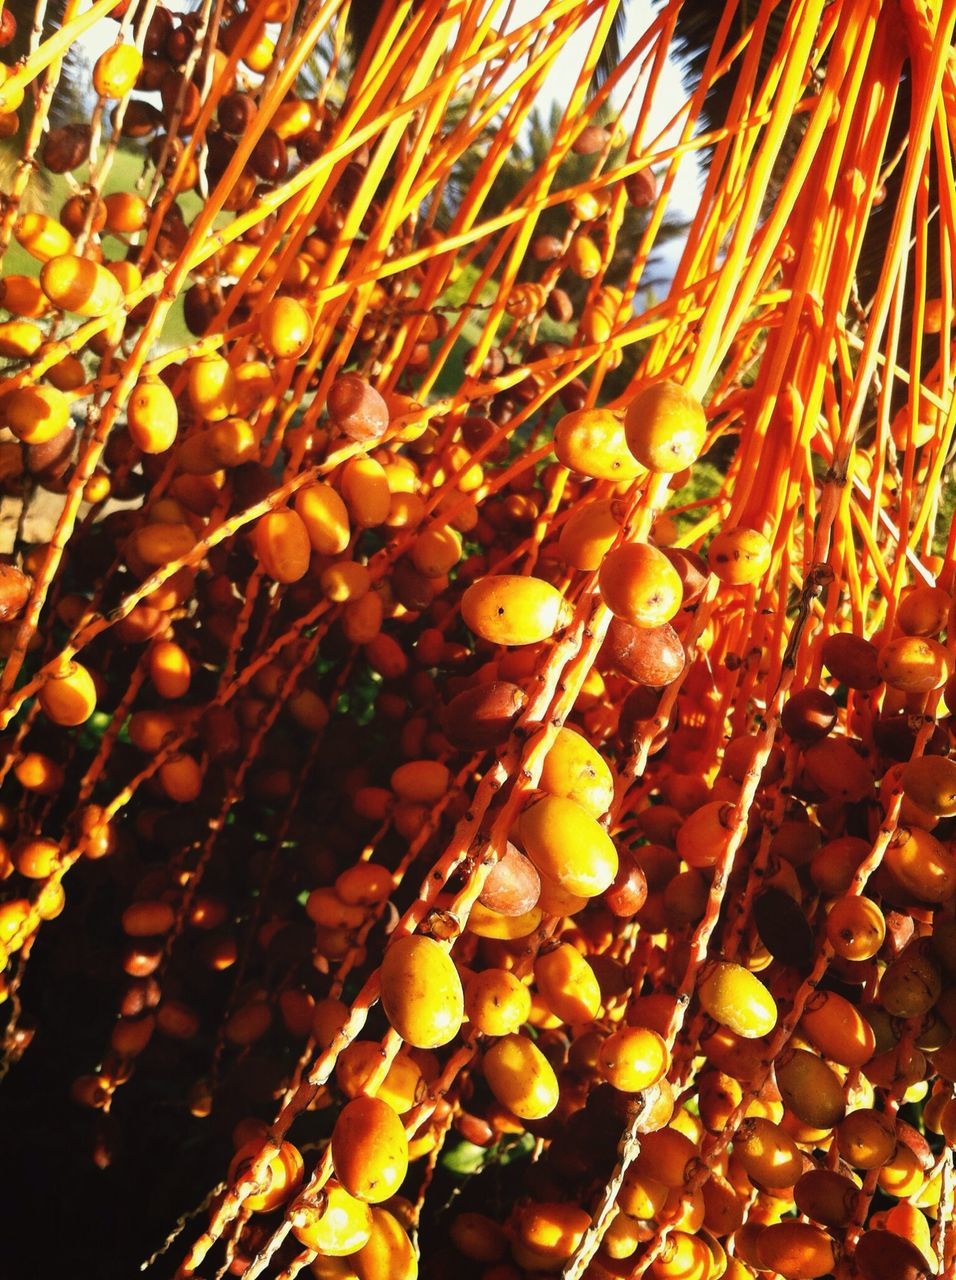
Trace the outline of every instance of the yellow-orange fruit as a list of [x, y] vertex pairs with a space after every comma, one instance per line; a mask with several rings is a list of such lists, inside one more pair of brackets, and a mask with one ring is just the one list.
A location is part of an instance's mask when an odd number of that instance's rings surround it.
[[871, 1057], [875, 1048], [874, 1033], [868, 1022], [847, 999], [835, 992], [817, 990], [807, 1003], [800, 1025], [803, 1032], [826, 1058], [848, 1067], [862, 1067]]
[[40, 282], [45, 294], [56, 307], [87, 317], [103, 316], [115, 311], [123, 299], [122, 287], [117, 277], [103, 266], [89, 259], [67, 254], [50, 258], [40, 271]]
[[339, 481], [339, 487], [352, 521], [357, 527], [370, 528], [381, 524], [388, 518], [391, 502], [391, 497], [387, 476], [382, 466], [374, 459], [366, 457], [354, 457], [344, 465]]
[[667, 1201], [670, 1188], [663, 1183], [641, 1172], [632, 1164], [627, 1171], [617, 1197], [617, 1202], [623, 1212], [631, 1217], [644, 1220], [656, 1217]]
[[712, 1254], [704, 1238], [681, 1231], [673, 1231], [667, 1238], [660, 1254], [649, 1267], [647, 1273], [651, 1280], [711, 1280], [712, 1275], [718, 1274]]
[[869, 1170], [882, 1167], [893, 1155], [897, 1147], [896, 1129], [891, 1120], [878, 1111], [868, 1108], [860, 1108], [847, 1114], [836, 1129], [837, 1146], [841, 1156], [851, 1165], [858, 1169]]
[[215, 353], [210, 353], [190, 361], [187, 380], [187, 395], [192, 406], [206, 421], [219, 421], [237, 412], [237, 385], [235, 372], [223, 357]]
[[273, 298], [260, 313], [258, 319], [259, 333], [263, 344], [270, 353], [277, 358], [299, 358], [309, 347], [312, 337], [312, 322], [307, 311], [296, 299], [286, 296], [279, 296]]
[[320, 555], [331, 556], [341, 554], [348, 546], [350, 538], [350, 526], [348, 510], [341, 496], [332, 486], [322, 482], [316, 482], [301, 489], [295, 494], [294, 504], [295, 510], [305, 525], [313, 549]]
[[[336, 1063], [335, 1074], [337, 1084], [348, 1097], [358, 1097], [366, 1092], [369, 1081], [381, 1065], [381, 1047], [377, 1042], [362, 1040], [351, 1043], [343, 1050]], [[401, 1052], [394, 1060], [376, 1094], [399, 1114], [404, 1114], [422, 1100], [425, 1088], [421, 1070], [418, 1065], [407, 1052]], [[334, 1034], [332, 1029], [338, 1030], [347, 1018], [347, 1013], [330, 1007], [323, 1016], [327, 1020], [326, 1035]]]
[[583, 279], [592, 279], [600, 273], [601, 267], [601, 254], [595, 242], [582, 232], [577, 232], [573, 237], [568, 252], [568, 263], [572, 270]]
[[946, 627], [950, 609], [953, 603], [951, 596], [941, 588], [920, 584], [905, 592], [901, 598], [896, 613], [896, 625], [906, 634], [912, 636], [935, 636]]
[[182, 804], [192, 803], [201, 794], [203, 773], [201, 764], [188, 754], [182, 753], [171, 756], [161, 767], [158, 774], [160, 783], [170, 799]]
[[657, 1083], [666, 1073], [671, 1062], [666, 1043], [658, 1033], [648, 1028], [638, 1027], [625, 1027], [613, 1033], [601, 1043], [598, 1055], [598, 1067], [605, 1080], [622, 1092], [640, 1092]]
[[25, 358], [35, 354], [45, 339], [44, 331], [38, 326], [26, 320], [17, 319], [0, 323], [0, 355], [14, 359]]
[[149, 654], [149, 670], [151, 680], [158, 693], [164, 698], [175, 699], [181, 697], [188, 691], [191, 678], [191, 664], [188, 656], [181, 646], [172, 641], [157, 641], [152, 647]]
[[20, 441], [28, 445], [40, 445], [57, 438], [70, 424], [70, 399], [63, 393], [53, 387], [38, 385], [21, 387], [9, 394], [3, 401], [3, 414], [5, 424]]
[[764, 575], [770, 565], [772, 550], [771, 545], [764, 536], [755, 530], [744, 528], [737, 528], [722, 531], [715, 536], [707, 552], [707, 558], [710, 569], [724, 582], [733, 585], [743, 585], [755, 582]]
[[682, 586], [680, 577], [668, 558], [660, 551], [646, 543], [631, 542], [611, 550], [603, 559], [599, 572], [599, 584], [602, 597], [611, 612], [626, 622], [639, 627], [655, 627], [667, 622], [679, 611], [682, 600]]
[[795, 1221], [786, 1221], [766, 1226], [757, 1239], [757, 1251], [763, 1265], [788, 1280], [814, 1280], [831, 1272], [836, 1265], [838, 1255], [835, 1243], [827, 1232], [812, 1224]]
[[432, 938], [413, 935], [394, 940], [386, 950], [381, 969], [381, 1002], [390, 1023], [406, 1042], [418, 1048], [434, 1048], [447, 1043], [457, 1034], [464, 1016], [463, 989], [457, 969], [446, 951]]
[[331, 1155], [336, 1177], [349, 1193], [358, 1199], [377, 1204], [396, 1194], [404, 1180], [408, 1165], [408, 1143], [403, 1125], [397, 1114], [388, 1104], [376, 1097], [359, 1097], [346, 1104], [336, 1120], [331, 1139]]
[[560, 796], [573, 800], [594, 817], [599, 817], [609, 810], [614, 794], [614, 781], [610, 769], [601, 754], [580, 734], [566, 726], [559, 729], [545, 758], [539, 782], [540, 789], [551, 795]]
[[763, 1187], [792, 1187], [804, 1171], [803, 1158], [797, 1145], [781, 1126], [763, 1117], [749, 1117], [743, 1121], [733, 1141], [733, 1153], [751, 1179]]
[[644, 1135], [641, 1140], [641, 1150], [633, 1166], [640, 1175], [654, 1179], [669, 1189], [682, 1186], [686, 1181], [688, 1163], [698, 1157], [698, 1147], [690, 1138], [675, 1127], [669, 1126]]
[[597, 570], [620, 531], [620, 525], [614, 514], [613, 503], [609, 498], [589, 502], [575, 509], [562, 527], [557, 544], [557, 554], [574, 568], [586, 571]]
[[931, 637], [904, 635], [889, 640], [882, 645], [878, 657], [878, 668], [881, 678], [893, 687], [907, 693], [924, 693], [940, 688], [947, 682], [950, 669], [949, 657], [945, 647]]
[[448, 767], [438, 761], [428, 760], [417, 760], [404, 763], [393, 771], [390, 781], [391, 788], [401, 799], [417, 803], [434, 804], [447, 792], [451, 778]]
[[257, 522], [254, 532], [254, 543], [255, 551], [265, 573], [280, 583], [288, 584], [300, 580], [308, 570], [311, 554], [311, 545], [307, 529], [303, 521], [295, 511], [286, 509], [269, 512]]
[[157, 377], [145, 376], [139, 380], [131, 392], [127, 405], [127, 424], [134, 443], [145, 453], [161, 453], [169, 449], [176, 440], [178, 429], [178, 410], [174, 396], [164, 382]]
[[101, 97], [120, 98], [124, 96], [134, 87], [143, 65], [143, 58], [138, 49], [131, 45], [117, 44], [101, 54], [94, 65], [92, 79], [94, 89]]
[[50, 675], [41, 688], [38, 697], [40, 706], [51, 721], [64, 726], [77, 726], [89, 719], [96, 707], [96, 687], [88, 670], [77, 662], [71, 662], [66, 670]]
[[922, 902], [940, 904], [949, 901], [956, 893], [956, 860], [948, 847], [926, 830], [916, 827], [909, 829], [901, 827], [894, 834], [884, 856], [884, 864], [906, 891]]
[[613, 842], [599, 823], [576, 803], [563, 797], [546, 796], [529, 806], [523, 813], [518, 824], [520, 842], [540, 873], [569, 893], [582, 897], [593, 897], [607, 889], [615, 878], [618, 868], [618, 855]]
[[484, 1056], [483, 1069], [486, 1080], [494, 1095], [501, 1104], [520, 1118], [532, 1120], [540, 1119], [549, 1114], [557, 1104], [559, 1093], [558, 1081], [549, 1062], [531, 1040], [518, 1034], [509, 1034], [496, 1040]]
[[106, 227], [111, 231], [123, 234], [130, 234], [140, 230], [144, 227], [148, 218], [149, 208], [144, 198], [136, 193], [123, 191], [110, 194], [104, 198], [106, 214]]
[[[70, 253], [74, 246], [73, 237], [65, 227], [53, 219], [38, 213], [26, 213], [19, 218], [14, 227], [14, 234], [19, 243], [34, 257], [44, 262], [59, 256]], [[31, 310], [30, 314], [43, 314]]]
[[515, 1217], [515, 1229], [517, 1240], [545, 1263], [548, 1270], [558, 1266], [569, 1258], [578, 1246], [591, 1221], [587, 1211], [576, 1205], [568, 1203], [533, 1202], [518, 1211]]
[[18, 873], [30, 879], [45, 879], [55, 871], [60, 861], [60, 849], [55, 841], [40, 838], [26, 840], [17, 844], [13, 852], [13, 863]]
[[827, 936], [837, 955], [850, 960], [859, 961], [868, 960], [877, 954], [885, 939], [886, 927], [883, 914], [874, 901], [864, 897], [850, 895], [837, 900], [833, 905], [827, 917]]
[[[269, 1212], [284, 1204], [301, 1182], [304, 1169], [304, 1164], [298, 1149], [290, 1143], [282, 1142], [278, 1150], [269, 1155], [262, 1172], [257, 1179], [257, 1188], [243, 1201], [246, 1207], [253, 1212]], [[241, 1147], [235, 1154], [229, 1168], [229, 1181], [236, 1181], [248, 1174], [257, 1162], [262, 1150], [262, 1142], [258, 1139], [252, 1139]]]
[[462, 596], [461, 613], [465, 624], [482, 639], [497, 645], [524, 645], [536, 643], [546, 639], [569, 623], [572, 613], [571, 607], [560, 592], [549, 583], [534, 577], [504, 574], [482, 578], [470, 585]]
[[902, 781], [904, 796], [921, 808], [939, 817], [956, 815], [956, 762], [941, 756], [931, 755], [911, 760], [903, 766]]
[[410, 1241], [400, 1222], [391, 1212], [376, 1206], [371, 1209], [372, 1225], [369, 1241], [350, 1259], [360, 1280], [418, 1280], [418, 1262]]
[[560, 462], [569, 469], [593, 478], [618, 481], [634, 479], [641, 471], [628, 450], [623, 424], [619, 416], [606, 409], [593, 408], [574, 411], [562, 417], [554, 430], [554, 450]]
[[528, 936], [537, 929], [542, 919], [543, 909], [536, 906], [518, 915], [507, 915], [487, 907], [479, 901], [474, 904], [469, 915], [467, 927], [469, 931], [481, 937], [503, 940], [511, 940]]
[[301, 1244], [325, 1257], [347, 1257], [355, 1254], [368, 1243], [372, 1233], [372, 1211], [368, 1204], [350, 1195], [346, 1189], [331, 1179], [324, 1188], [324, 1196], [321, 1209], [296, 1207], [291, 1218], [292, 1232]]
[[698, 458], [706, 437], [706, 417], [702, 406], [696, 397], [674, 382], [667, 380], [646, 387], [631, 403], [625, 415], [624, 426], [628, 447], [641, 466], [656, 472], [675, 473], [689, 466]]
[[449, 1235], [457, 1250], [467, 1258], [482, 1263], [489, 1264], [499, 1262], [507, 1253], [508, 1241], [503, 1228], [492, 1219], [483, 1214], [475, 1212], [463, 1212], [456, 1216], [449, 1229]]
[[559, 943], [554, 947], [540, 952], [534, 962], [534, 979], [539, 992], [547, 1007], [563, 1022], [570, 1024], [586, 1022], [596, 1017], [601, 1006], [601, 990], [593, 969], [575, 948], [568, 943]]
[[741, 965], [720, 961], [698, 986], [698, 994], [702, 1008], [719, 1023], [746, 1039], [755, 1039], [764, 1036], [775, 1026], [777, 1018], [776, 1004], [771, 994], [755, 975]]
[[465, 984], [464, 1005], [467, 1017], [479, 1032], [486, 1035], [499, 1036], [515, 1033], [528, 1019], [531, 1012], [531, 995], [529, 989], [512, 974], [505, 969], [491, 968], [471, 976]]
[[413, 542], [409, 552], [410, 559], [417, 570], [427, 578], [442, 578], [459, 562], [462, 552], [462, 540], [457, 531], [449, 526], [428, 528], [418, 535]]

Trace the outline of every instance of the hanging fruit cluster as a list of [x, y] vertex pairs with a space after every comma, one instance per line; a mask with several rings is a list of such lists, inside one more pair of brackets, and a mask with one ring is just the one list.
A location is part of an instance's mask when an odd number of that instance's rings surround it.
[[[6, 6], [0, 124], [15, 157], [0, 209], [0, 491], [13, 515], [0, 569], [0, 1105], [4, 1129], [42, 1147], [45, 1177], [78, 1158], [120, 1174], [137, 1236], [118, 1271], [188, 1276], [618, 1280], [918, 1280], [956, 1275], [956, 668], [956, 534], [953, 530], [955, 5], [806, 0], [770, 21], [726, 10], [675, 126], [656, 135], [649, 119], [682, 7], [664, 6], [595, 92], [594, 72], [617, 6], [549, 3], [526, 22], [476, 3], [383, 4], [363, 44], [341, 0], [207, 0], [185, 13], [144, 0], [67, 3], [56, 26]], [[683, 157], [700, 154], [704, 183], [669, 292], [658, 302], [643, 284]], [[512, 191], [506, 172], [559, 50], [580, 55], [546, 155]], [[50, 115], [70, 47], [98, 38], [85, 119]]]

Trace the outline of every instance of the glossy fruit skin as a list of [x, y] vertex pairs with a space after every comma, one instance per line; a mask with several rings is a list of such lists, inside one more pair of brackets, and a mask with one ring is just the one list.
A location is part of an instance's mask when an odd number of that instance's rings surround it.
[[88, 259], [67, 254], [49, 259], [40, 271], [40, 283], [47, 296], [55, 306], [85, 317], [102, 316], [114, 312], [122, 301], [123, 291], [119, 281], [109, 270]]
[[397, 1193], [406, 1175], [408, 1164], [408, 1144], [404, 1128], [396, 1112], [386, 1103], [375, 1097], [359, 1097], [346, 1104], [337, 1118], [331, 1140], [331, 1154], [336, 1176], [350, 1195], [371, 1204], [377, 1204]]
[[884, 865], [909, 894], [921, 902], [940, 904], [950, 901], [956, 894], [956, 862], [950, 849], [929, 832], [919, 828], [900, 827], [894, 834], [884, 857]]
[[610, 624], [605, 643], [605, 650], [614, 667], [621, 675], [642, 685], [658, 688], [668, 685], [681, 676], [686, 660], [685, 650], [677, 633], [669, 622], [657, 627], [635, 627], [615, 617]]
[[870, 1059], [875, 1047], [874, 1035], [868, 1023], [851, 1003], [836, 992], [818, 991], [807, 1003], [800, 1027], [826, 1058], [848, 1067], [861, 1067]]
[[407, 1043], [419, 1048], [435, 1048], [447, 1043], [456, 1035], [464, 1017], [464, 998], [460, 977], [447, 952], [434, 939], [413, 935], [394, 940], [386, 950], [381, 972], [381, 998], [383, 1008], [391, 1024]]
[[765, 1187], [789, 1187], [794, 1185], [803, 1172], [803, 1160], [799, 1149], [793, 1139], [778, 1125], [763, 1117], [750, 1117], [741, 1124], [734, 1139], [733, 1152], [753, 1182]]
[[507, 681], [495, 680], [463, 690], [444, 707], [441, 718], [443, 731], [453, 745], [468, 750], [486, 749], [498, 745], [506, 740], [514, 722], [528, 698], [521, 686]]
[[540, 952], [534, 963], [535, 985], [551, 1012], [563, 1022], [572, 1025], [589, 1021], [597, 1016], [601, 1005], [600, 987], [591, 966], [570, 943], [559, 943], [551, 949]]
[[848, 1224], [852, 1218], [859, 1188], [859, 1180], [855, 1181], [845, 1173], [827, 1169], [811, 1169], [802, 1175], [794, 1187], [794, 1201], [799, 1212], [826, 1226], [839, 1228]]
[[641, 471], [629, 452], [620, 416], [607, 410], [595, 408], [576, 411], [564, 416], [555, 427], [554, 440], [555, 453], [562, 464], [572, 470], [592, 478], [617, 481], [634, 479]]
[[867, 691], [877, 688], [881, 681], [878, 666], [878, 654], [875, 646], [865, 639], [849, 633], [835, 633], [825, 638], [822, 647], [823, 663], [840, 682], [851, 688]]
[[372, 1209], [365, 1202], [353, 1197], [340, 1185], [333, 1180], [324, 1187], [325, 1201], [320, 1213], [292, 1217], [292, 1231], [301, 1244], [325, 1257], [352, 1257], [370, 1241], [373, 1228]]
[[124, 96], [132, 89], [143, 66], [143, 58], [137, 49], [131, 45], [117, 44], [100, 55], [93, 69], [93, 87], [101, 97], [120, 98]]
[[613, 881], [618, 869], [618, 858], [616, 848], [604, 829], [594, 818], [572, 800], [556, 796], [546, 796], [527, 807], [518, 823], [519, 839], [538, 871], [569, 893], [582, 897], [593, 897], [607, 889]]
[[295, 511], [286, 509], [269, 512], [258, 521], [254, 533], [254, 542], [256, 554], [265, 572], [279, 583], [287, 584], [299, 581], [308, 570], [311, 554], [311, 544], [305, 523]]
[[531, 911], [537, 904], [541, 889], [540, 875], [532, 862], [513, 845], [509, 842], [499, 860], [491, 870], [485, 880], [478, 902], [486, 908], [505, 916], [521, 916]]
[[833, 698], [822, 690], [815, 688], [806, 688], [790, 696], [782, 709], [781, 720], [783, 730], [796, 741], [809, 744], [827, 735], [835, 725], [839, 709]]
[[393, 1214], [385, 1209], [374, 1206], [371, 1211], [372, 1220], [371, 1233], [368, 1242], [350, 1259], [360, 1280], [418, 1280], [418, 1262], [405, 1230]]
[[467, 588], [461, 602], [462, 617], [466, 625], [481, 638], [495, 645], [523, 645], [536, 643], [548, 638], [570, 621], [571, 611], [563, 596], [555, 587], [537, 578], [506, 574], [482, 578]]
[[819, 1057], [804, 1049], [796, 1048], [777, 1063], [775, 1070], [776, 1082], [785, 1103], [805, 1124], [829, 1130], [842, 1119], [846, 1111], [843, 1084], [831, 1067]]
[[[247, 1208], [255, 1212], [268, 1212], [284, 1204], [301, 1182], [304, 1170], [304, 1164], [300, 1153], [291, 1143], [283, 1142], [278, 1151], [271, 1155], [259, 1180], [259, 1188], [245, 1199]], [[230, 1180], [237, 1179], [259, 1156], [262, 1147], [261, 1140], [254, 1139], [243, 1145], [235, 1154], [230, 1167]]]
[[171, 391], [161, 379], [152, 377], [142, 377], [131, 391], [127, 406], [127, 421], [131, 436], [138, 447], [145, 453], [163, 453], [172, 446], [176, 439], [178, 430], [178, 411], [175, 399]]
[[677, 572], [664, 554], [648, 543], [625, 543], [606, 554], [599, 571], [599, 584], [602, 597], [612, 613], [625, 622], [640, 627], [657, 627], [670, 621], [680, 608], [682, 601], [682, 585]]
[[881, 677], [893, 687], [909, 693], [924, 693], [940, 688], [945, 684], [950, 672], [950, 663], [946, 649], [937, 641], [929, 637], [901, 636], [887, 641], [879, 651], [877, 665]]
[[850, 960], [869, 960], [878, 953], [886, 935], [885, 919], [878, 906], [868, 898], [849, 896], [838, 900], [832, 906], [827, 919], [827, 935], [836, 953]]
[[579, 733], [563, 725], [558, 731], [545, 759], [539, 781], [539, 788], [551, 795], [562, 796], [573, 800], [594, 817], [599, 817], [609, 809], [614, 796], [614, 782], [610, 769], [598, 751]]
[[530, 1017], [532, 1003], [529, 989], [507, 970], [491, 968], [472, 976], [467, 982], [465, 988], [465, 1012], [472, 1023], [483, 1035], [498, 1036], [515, 1033]]
[[665, 1040], [656, 1032], [646, 1027], [627, 1027], [616, 1031], [601, 1043], [598, 1055], [598, 1066], [604, 1078], [618, 1090], [629, 1093], [638, 1093], [658, 1083], [666, 1073], [670, 1064], [670, 1057]]
[[42, 444], [53, 439], [62, 433], [70, 423], [70, 402], [66, 395], [52, 387], [40, 385], [20, 388], [6, 397], [3, 406], [5, 423], [19, 440], [27, 445]]
[[611, 499], [590, 502], [576, 509], [562, 526], [557, 543], [557, 554], [574, 568], [589, 572], [598, 569], [604, 557], [620, 533], [621, 527], [614, 514], [614, 505]]
[[327, 406], [330, 417], [337, 427], [351, 440], [361, 442], [379, 439], [388, 430], [389, 416], [387, 405], [381, 395], [369, 384], [355, 374], [344, 374], [337, 377], [329, 391]]
[[902, 775], [904, 795], [921, 808], [942, 817], [956, 815], [956, 762], [939, 756], [924, 756], [904, 764]]
[[38, 700], [45, 713], [54, 723], [70, 727], [78, 726], [89, 719], [96, 707], [96, 686], [88, 670], [78, 663], [72, 662], [67, 670], [50, 676], [39, 692]]
[[755, 582], [765, 574], [770, 565], [772, 549], [766, 538], [754, 529], [736, 528], [717, 533], [708, 550], [707, 558], [710, 569], [724, 582], [731, 585], [747, 585]]
[[878, 1229], [872, 1229], [864, 1232], [859, 1241], [854, 1256], [854, 1262], [863, 1280], [924, 1280], [927, 1275], [932, 1273], [922, 1252], [912, 1241], [893, 1231]]
[[814, 1280], [832, 1271], [837, 1261], [837, 1254], [833, 1240], [825, 1231], [808, 1223], [792, 1222], [781, 1222], [765, 1227], [758, 1239], [757, 1248], [760, 1259], [767, 1268], [777, 1272], [787, 1280]]
[[706, 439], [706, 416], [700, 401], [673, 381], [664, 380], [644, 388], [628, 406], [625, 417], [625, 430], [628, 446], [639, 463], [650, 471], [672, 473], [683, 470], [697, 460]]
[[266, 349], [278, 359], [299, 358], [307, 351], [312, 339], [312, 323], [307, 311], [296, 299], [285, 296], [277, 296], [270, 301], [259, 316], [259, 332]]
[[510, 1034], [497, 1039], [484, 1056], [483, 1069], [488, 1084], [498, 1101], [521, 1119], [534, 1120], [543, 1118], [552, 1112], [558, 1101], [559, 1087], [553, 1068], [535, 1044], [529, 1039], [518, 1034]]
[[702, 1008], [720, 1023], [746, 1039], [756, 1039], [768, 1034], [777, 1023], [777, 1008], [772, 996], [756, 976], [742, 966], [722, 961], [699, 983], [698, 994]]

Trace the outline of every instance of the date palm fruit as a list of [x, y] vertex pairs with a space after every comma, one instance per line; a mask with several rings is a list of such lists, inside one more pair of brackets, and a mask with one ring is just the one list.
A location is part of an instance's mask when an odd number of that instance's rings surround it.
[[386, 952], [382, 967], [382, 1006], [391, 1024], [406, 1042], [419, 1048], [433, 1048], [448, 1043], [457, 1033], [464, 1015], [464, 1001], [461, 979], [446, 951], [433, 939], [420, 936], [409, 936], [392, 941]]

